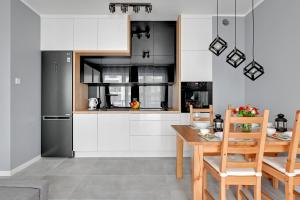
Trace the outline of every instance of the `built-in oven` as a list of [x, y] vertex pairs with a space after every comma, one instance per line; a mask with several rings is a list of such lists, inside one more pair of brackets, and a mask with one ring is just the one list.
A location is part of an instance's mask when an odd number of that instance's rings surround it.
[[193, 107], [198, 108], [208, 108], [210, 104], [211, 105], [212, 105], [213, 99], [213, 87], [213, 83], [211, 82], [182, 82], [181, 85], [181, 112], [186, 113], [188, 113], [190, 105], [193, 105]]

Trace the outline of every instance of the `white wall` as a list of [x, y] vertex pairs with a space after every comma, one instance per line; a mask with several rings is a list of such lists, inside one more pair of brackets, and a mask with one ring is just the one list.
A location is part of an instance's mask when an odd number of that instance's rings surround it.
[[[219, 20], [219, 35], [228, 43], [228, 47], [219, 57], [214, 55], [213, 56], [213, 102], [215, 113], [219, 113], [223, 115], [229, 104], [233, 106], [239, 106], [245, 104], [245, 79], [243, 73], [243, 68], [245, 64], [249, 59], [242, 64], [236, 69], [230, 65], [226, 61], [226, 56], [233, 50], [234, 46], [234, 17], [221, 17]], [[242, 17], [238, 17], [237, 22], [237, 48], [245, 52], [245, 19]], [[213, 37], [217, 36], [216, 35], [216, 17], [213, 18]], [[222, 20], [226, 18], [231, 23], [227, 26], [222, 25]]]
[[[11, 0], [11, 167], [12, 169], [30, 160], [35, 157], [40, 155], [41, 147], [41, 75], [41, 63], [40, 40], [40, 17], [18, 0]], [[14, 80], [16, 77], [21, 78], [21, 85], [15, 85]]]
[[[1, 94], [0, 103], [1, 107], [0, 122], [0, 171], [9, 171], [22, 164], [32, 159], [40, 154], [40, 137], [41, 133], [40, 116], [41, 76], [40, 38], [40, 18], [22, 3], [18, 0], [2, 0], [0, 3], [0, 58], [1, 62], [0, 67], [0, 88]], [[14, 80], [15, 76], [21, 78], [21, 85], [15, 85]]]
[[10, 46], [10, 0], [0, 0], [0, 25], [1, 29], [0, 34], [0, 61], [1, 59], [0, 66], [0, 90], [1, 94], [0, 101], [1, 108], [0, 117], [0, 171], [5, 171], [10, 170], [10, 50], [9, 52]]
[[[257, 105], [262, 109], [269, 108], [271, 112], [270, 121], [274, 120], [276, 114], [281, 113], [285, 113], [288, 119], [290, 128], [293, 124], [294, 116], [297, 109], [300, 109], [300, 94], [299, 90], [300, 82], [300, 64], [299, 60], [300, 34], [300, 25], [299, 21], [300, 17], [300, 11], [299, 13], [300, 4], [300, 0], [291, 0], [287, 2], [280, 0], [265, 0], [260, 6], [255, 9], [255, 15], [256, 19], [255, 24], [255, 33], [256, 45], [255, 52], [257, 62], [264, 66], [265, 72], [263, 76], [254, 82], [250, 80], [246, 79], [246, 102]], [[249, 59], [251, 55], [252, 37], [252, 26], [251, 13], [246, 18], [246, 32], [247, 50]]]

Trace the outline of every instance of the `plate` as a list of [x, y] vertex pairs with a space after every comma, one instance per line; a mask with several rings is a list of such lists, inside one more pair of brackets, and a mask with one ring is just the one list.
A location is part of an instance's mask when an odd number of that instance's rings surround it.
[[283, 133], [276, 133], [272, 135], [271, 134], [271, 138], [273, 138], [285, 141], [290, 141], [291, 139], [292, 138], [288, 136]]

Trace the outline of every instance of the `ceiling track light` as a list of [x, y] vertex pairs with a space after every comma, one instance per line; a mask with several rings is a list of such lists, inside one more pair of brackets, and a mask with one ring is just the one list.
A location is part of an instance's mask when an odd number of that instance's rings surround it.
[[134, 13], [139, 13], [139, 12], [142, 6], [143, 7], [145, 8], [145, 12], [149, 14], [150, 13], [152, 12], [152, 4], [150, 3], [110, 3], [109, 5], [109, 9], [110, 13], [115, 13], [116, 9], [116, 7], [120, 7], [122, 13], [127, 13], [129, 9], [129, 7], [131, 7]]

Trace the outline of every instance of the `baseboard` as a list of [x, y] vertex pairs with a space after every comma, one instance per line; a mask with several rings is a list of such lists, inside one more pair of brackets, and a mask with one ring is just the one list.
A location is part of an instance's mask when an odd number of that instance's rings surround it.
[[30, 160], [24, 163], [13, 169], [9, 171], [0, 171], [0, 176], [11, 176], [23, 170], [31, 165], [41, 159], [41, 155], [39, 155]]
[[[172, 152], [174, 151], [170, 152], [75, 152], [75, 157], [79, 158], [88, 157], [176, 157], [176, 152]], [[184, 153], [184, 157], [189, 157], [191, 156], [191, 152], [187, 152], [189, 151], [185, 152]]]
[[11, 176], [11, 171], [0, 171], [0, 177], [3, 176]]

